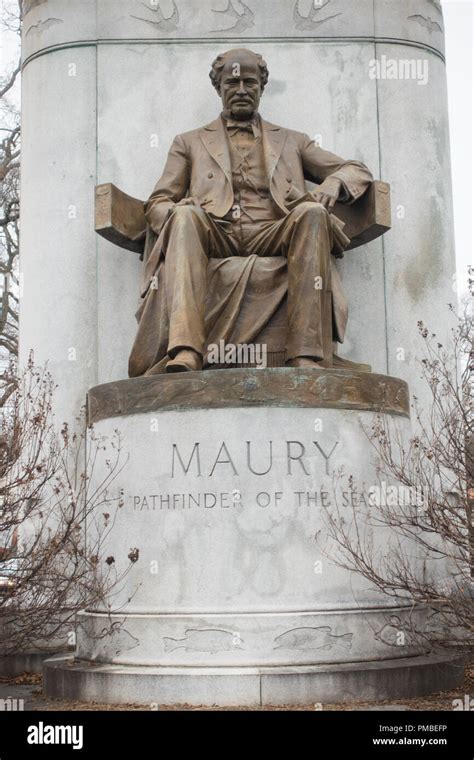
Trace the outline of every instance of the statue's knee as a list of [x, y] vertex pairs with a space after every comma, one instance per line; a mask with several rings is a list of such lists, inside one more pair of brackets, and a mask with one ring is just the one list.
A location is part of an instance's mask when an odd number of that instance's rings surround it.
[[176, 205], [173, 211], [173, 217], [180, 220], [188, 220], [200, 218], [205, 218], [205, 211], [200, 207], [192, 205], [181, 205], [183, 206]]
[[329, 214], [325, 207], [320, 203], [308, 201], [309, 202], [304, 202], [295, 207], [291, 213], [291, 219], [294, 224], [299, 225], [306, 225], [315, 226], [324, 223], [329, 223]]
[[295, 208], [293, 213], [300, 217], [309, 217], [313, 219], [319, 219], [329, 217], [329, 214], [327, 210], [324, 205], [318, 202], [314, 202], [308, 201], [300, 204]]

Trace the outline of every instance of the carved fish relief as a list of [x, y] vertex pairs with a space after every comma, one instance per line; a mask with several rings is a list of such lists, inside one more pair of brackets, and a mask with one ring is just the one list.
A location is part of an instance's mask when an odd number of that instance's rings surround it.
[[182, 648], [188, 651], [205, 652], [213, 653], [225, 651], [230, 651], [243, 648], [243, 641], [238, 633], [222, 629], [187, 629], [183, 638], [177, 639], [170, 637], [163, 637], [163, 643], [165, 652], [170, 652]]
[[341, 635], [336, 635], [332, 634], [332, 629], [328, 626], [320, 627], [304, 627], [292, 629], [278, 636], [274, 639], [274, 643], [278, 645], [273, 649], [285, 648], [298, 649], [303, 651], [314, 650], [312, 649], [330, 650], [334, 647], [341, 647], [347, 650], [351, 649], [352, 645], [353, 634], [349, 633]]

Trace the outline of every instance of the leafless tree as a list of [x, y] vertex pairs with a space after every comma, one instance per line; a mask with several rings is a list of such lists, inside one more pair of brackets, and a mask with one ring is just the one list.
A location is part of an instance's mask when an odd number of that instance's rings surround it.
[[[79, 432], [72, 432], [66, 424], [57, 429], [52, 411], [55, 384], [46, 369], [36, 369], [31, 358], [28, 365], [18, 380], [15, 391], [10, 397], [9, 412], [6, 416], [0, 446], [0, 616], [4, 625], [0, 627], [0, 649], [3, 654], [41, 648], [42, 641], [67, 640], [67, 635], [73, 630], [76, 613], [91, 604], [112, 611], [113, 600], [130, 568], [138, 560], [139, 550], [131, 546], [129, 556], [118, 563], [126, 569], [118, 573], [115, 556], [106, 556], [104, 546], [124, 501], [114, 482], [125, 462], [118, 432], [109, 441], [78, 424]], [[105, 473], [92, 488], [91, 481], [99, 457], [105, 461]]]
[[[474, 414], [473, 405], [474, 335], [472, 314], [473, 278], [470, 270], [468, 298], [451, 332], [450, 345], [442, 345], [423, 323], [417, 324], [424, 348], [419, 371], [429, 390], [430, 408], [422, 408], [418, 398], [412, 400], [417, 433], [407, 442], [384, 414], [379, 415], [373, 427], [366, 432], [379, 462], [379, 482], [391, 483], [396, 487], [397, 498], [372, 498], [366, 484], [356, 482], [352, 477], [337, 473], [334, 484], [335, 502], [327, 511], [328, 542], [321, 549], [339, 565], [360, 575], [385, 594], [397, 600], [409, 601], [417, 608], [425, 608], [428, 613], [421, 624], [416, 616], [408, 625], [410, 637], [423, 641], [433, 649], [457, 646], [473, 651], [473, 608], [474, 550], [472, 520], [474, 497]], [[344, 500], [352, 506], [342, 506], [341, 487], [350, 488], [354, 498]], [[364, 501], [359, 498], [365, 492]]]

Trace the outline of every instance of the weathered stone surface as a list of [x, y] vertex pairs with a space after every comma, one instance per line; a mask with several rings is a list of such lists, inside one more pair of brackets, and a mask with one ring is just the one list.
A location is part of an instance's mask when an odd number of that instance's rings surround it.
[[[437, 0], [404, 0], [398, 3], [391, 0], [356, 0], [327, 0], [316, 8], [311, 0], [289, 0], [279, 3], [276, 14], [274, 0], [248, 0], [244, 3], [224, 0], [160, 0], [154, 4], [135, 0], [82, 0], [78, 4], [65, 0], [26, 0], [25, 57], [40, 53], [51, 45], [71, 46], [78, 43], [120, 41], [132, 44], [142, 41], [149, 43], [167, 43], [224, 40], [254, 43], [264, 38], [277, 42], [283, 40], [316, 42], [346, 41], [365, 39], [372, 44], [374, 38], [400, 42], [404, 41], [434, 50], [441, 56], [444, 51], [444, 29], [441, 7]], [[61, 27], [51, 23], [51, 19], [59, 19]]]
[[[81, 661], [128, 666], [167, 667], [276, 667], [290, 664], [294, 667], [329, 662], [370, 662], [419, 655], [423, 648], [410, 642], [402, 647], [394, 645], [397, 627], [390, 625], [389, 620], [397, 620], [400, 628], [413, 618], [413, 607], [345, 607], [341, 604], [340, 609], [332, 610], [234, 613], [194, 614], [113, 614], [87, 613], [79, 616], [76, 658]], [[421, 621], [421, 612], [415, 611]]]
[[[115, 454], [108, 444], [117, 430], [120, 436], [120, 470], [107, 491], [111, 500], [100, 510], [114, 516], [114, 527], [102, 548], [105, 556], [114, 556], [117, 572], [126, 567], [131, 546], [138, 548], [140, 557], [115, 595], [113, 604], [125, 614], [228, 615], [277, 612], [299, 615], [310, 611], [353, 609], [390, 606], [391, 600], [383, 597], [359, 577], [352, 578], [332, 561], [315, 569], [315, 562], [323, 561], [321, 541], [327, 534], [327, 513], [340, 508], [351, 515], [353, 507], [359, 509], [360, 529], [370, 505], [370, 491], [381, 484], [377, 457], [368, 437], [377, 417], [377, 411], [316, 405], [299, 407], [295, 381], [287, 390], [295, 403], [286, 400], [284, 406], [252, 401], [255, 389], [251, 372], [249, 387], [238, 383], [234, 408], [215, 401], [213, 407], [182, 405], [181, 379], [173, 385], [178, 408], [163, 407], [158, 383], [145, 402], [156, 401], [153, 408], [95, 421], [91, 435], [100, 436], [107, 448], [96, 460], [89, 487], [97, 489], [109, 472], [108, 463]], [[404, 441], [410, 433], [410, 421], [405, 414], [387, 418]], [[215, 371], [227, 386], [227, 399], [232, 375], [243, 371]], [[333, 622], [333, 633], [353, 633], [353, 626], [341, 629]], [[277, 377], [293, 378], [291, 372], [276, 370]], [[362, 638], [351, 656], [365, 646]], [[188, 628], [200, 628], [190, 619]], [[120, 507], [115, 500], [120, 493]]]
[[[106, 606], [81, 614], [77, 632], [76, 664], [51, 660], [46, 666], [46, 690], [50, 695], [118, 702], [216, 704], [297, 703], [415, 695], [437, 686], [438, 661], [423, 657], [423, 648], [408, 632], [414, 616], [422, 623], [424, 611], [393, 603], [359, 577], [350, 575], [334, 562], [326, 536], [326, 511], [358, 505], [358, 532], [364, 532], [371, 486], [380, 483], [376, 457], [367, 437], [377, 412], [343, 407], [299, 406], [300, 386], [312, 389], [317, 371], [272, 370], [227, 370], [183, 375], [174, 382], [177, 399], [161, 392], [171, 377], [125, 381], [125, 385], [147, 384], [148, 394], [136, 402], [135, 412], [96, 419], [93, 430], [105, 443], [117, 429], [121, 438], [121, 468], [112, 490], [121, 496], [116, 514], [113, 500], [106, 510], [113, 514], [114, 526], [102, 547], [120, 575], [131, 547], [138, 549], [138, 560], [114, 594], [112, 615]], [[213, 413], [193, 398], [183, 407], [184, 389], [190, 394], [207, 391], [198, 382], [204, 378], [209, 386], [226, 382], [228, 399], [234, 385], [241, 408], [213, 407]], [[285, 390], [284, 406], [261, 404], [258, 391], [269, 375]], [[106, 475], [109, 450], [98, 459], [90, 486], [94, 487]], [[403, 439], [409, 434], [410, 420], [401, 412], [391, 420]], [[443, 672], [442, 686], [458, 683], [462, 673], [449, 664]], [[339, 379], [344, 373], [327, 371], [324, 378]], [[115, 412], [125, 409], [112, 395]], [[377, 535], [381, 548], [389, 537]], [[349, 476], [360, 486], [352, 492]], [[385, 378], [405, 390], [403, 383]]]
[[58, 386], [55, 395], [55, 411], [59, 419], [74, 419], [83, 403], [86, 390], [97, 381], [97, 320], [98, 304], [96, 258], [96, 235], [93, 229], [96, 144], [95, 52], [90, 48], [75, 50], [74, 60], [77, 76], [69, 76], [71, 59], [67, 50], [58, 51], [53, 58], [45, 56], [23, 71], [22, 132], [25, 140], [22, 150], [22, 177], [21, 200], [22, 231], [20, 244], [21, 270], [20, 351], [23, 364], [32, 348], [37, 366], [47, 361], [49, 370]]

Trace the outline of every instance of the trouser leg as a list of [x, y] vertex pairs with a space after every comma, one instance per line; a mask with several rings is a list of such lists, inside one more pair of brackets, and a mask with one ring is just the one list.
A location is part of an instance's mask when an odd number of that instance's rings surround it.
[[296, 207], [286, 218], [278, 222], [273, 229], [266, 232], [263, 238], [255, 240], [259, 255], [285, 254], [288, 264], [288, 322], [286, 344], [286, 361], [299, 357], [307, 357], [317, 360], [328, 359], [332, 356], [331, 341], [332, 323], [331, 308], [330, 256], [333, 243], [331, 226], [329, 214], [320, 203], [305, 202]]
[[202, 357], [205, 343], [204, 316], [204, 306], [206, 290], [208, 256], [229, 256], [231, 252], [227, 243], [205, 211], [196, 206], [177, 206], [167, 224], [167, 234], [164, 242], [166, 275], [166, 296], [169, 319], [169, 331], [168, 354], [172, 359], [181, 348], [192, 349]]
[[318, 360], [325, 359], [324, 342], [325, 316], [327, 312], [327, 301], [330, 296], [330, 253], [332, 246], [332, 237], [329, 214], [321, 204], [304, 203], [292, 211], [287, 222], [288, 234], [287, 246], [288, 274], [288, 322], [286, 348], [286, 361], [299, 357], [308, 357]]

